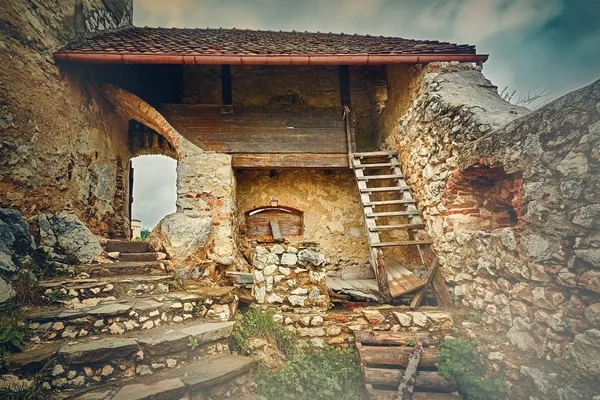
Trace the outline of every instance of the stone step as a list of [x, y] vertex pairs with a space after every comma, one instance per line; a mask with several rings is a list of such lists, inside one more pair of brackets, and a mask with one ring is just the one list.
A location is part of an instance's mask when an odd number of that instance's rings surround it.
[[238, 384], [232, 380], [249, 372], [255, 363], [251, 358], [230, 354], [210, 357], [206, 359], [188, 362], [171, 369], [166, 369], [150, 377], [140, 377], [117, 388], [100, 388], [95, 391], [86, 390], [80, 395], [76, 394], [70, 398], [81, 400], [164, 400], [184, 398], [188, 395], [194, 395], [194, 398], [210, 398], [211, 391], [221, 388], [229, 391], [229, 396], [237, 396], [243, 393], [242, 382]]
[[119, 260], [123, 262], [148, 261], [156, 261], [160, 260], [163, 255], [155, 252], [147, 252], [135, 253], [120, 253]]
[[141, 253], [150, 251], [148, 246], [146, 242], [140, 241], [133, 241], [121, 240], [107, 239], [104, 245], [106, 252], [134, 253]]
[[81, 265], [75, 266], [76, 273], [85, 273], [92, 277], [122, 275], [150, 275], [154, 276], [159, 275], [166, 275], [172, 266], [168, 260], [164, 260], [162, 261], [128, 262], [119, 262], [102, 264], [88, 265]]
[[84, 338], [76, 342], [57, 342], [28, 346], [25, 352], [14, 355], [10, 360], [9, 369], [13, 372], [23, 376], [32, 373], [43, 364], [54, 360], [51, 385], [55, 388], [65, 389], [100, 384], [110, 380], [130, 378], [136, 376], [151, 375], [156, 371], [175, 367], [196, 359], [202, 359], [217, 354], [229, 353], [227, 341], [233, 330], [234, 322], [219, 322], [191, 323], [179, 325], [175, 328], [166, 326], [145, 332], [131, 332], [119, 337], [98, 339]]
[[144, 295], [166, 293], [170, 291], [174, 286], [174, 277], [170, 275], [159, 275], [155, 276], [139, 275], [120, 275], [116, 276], [103, 276], [96, 278], [86, 278], [82, 279], [72, 278], [55, 278], [48, 280], [41, 281], [39, 284], [47, 299], [65, 304], [90, 299], [112, 297], [116, 298], [127, 297], [129, 298]]
[[137, 298], [124, 300], [100, 300], [96, 302], [84, 301], [81, 308], [56, 308], [31, 313], [27, 316], [28, 326], [31, 333], [30, 341], [48, 341], [64, 339], [72, 339], [90, 336], [105, 335], [120, 335], [126, 332], [150, 329], [163, 325], [178, 324], [188, 320], [203, 318], [217, 320], [229, 320], [235, 313], [237, 306], [237, 302], [234, 296], [223, 297], [184, 292], [175, 292], [158, 295], [142, 296]]

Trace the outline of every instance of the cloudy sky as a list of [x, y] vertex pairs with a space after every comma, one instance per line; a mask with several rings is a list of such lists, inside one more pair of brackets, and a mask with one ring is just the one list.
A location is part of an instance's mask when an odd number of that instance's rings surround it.
[[[490, 54], [489, 60], [485, 63], [484, 74], [500, 88], [508, 87], [525, 96], [526, 92], [538, 93], [547, 88], [553, 99], [600, 78], [600, 0], [167, 0], [134, 0], [134, 24], [138, 26], [236, 28], [333, 32], [394, 36], [475, 44], [478, 52]], [[144, 226], [153, 226], [160, 217], [174, 209], [174, 191], [169, 195], [148, 196], [140, 188], [141, 198], [152, 199], [153, 205], [134, 204], [134, 216], [142, 219]], [[174, 179], [174, 163], [148, 162], [139, 159], [136, 167], [140, 175], [149, 168], [156, 172], [142, 174], [159, 180]], [[136, 184], [144, 184], [151, 189], [161, 186], [143, 182], [136, 180]], [[162, 203], [168, 199], [171, 208]]]

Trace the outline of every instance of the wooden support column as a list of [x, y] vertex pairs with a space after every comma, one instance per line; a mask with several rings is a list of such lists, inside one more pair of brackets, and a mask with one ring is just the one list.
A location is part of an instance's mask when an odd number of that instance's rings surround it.
[[339, 76], [340, 92], [341, 105], [342, 105], [344, 112], [345, 127], [347, 144], [347, 149], [350, 169], [352, 167], [352, 158], [351, 154], [356, 151], [354, 132], [351, 125], [352, 120], [351, 109], [351, 97], [350, 76], [349, 65], [340, 65], [338, 69]]
[[226, 106], [232, 106], [232, 82], [231, 65], [222, 65], [221, 68], [222, 93], [222, 104]]

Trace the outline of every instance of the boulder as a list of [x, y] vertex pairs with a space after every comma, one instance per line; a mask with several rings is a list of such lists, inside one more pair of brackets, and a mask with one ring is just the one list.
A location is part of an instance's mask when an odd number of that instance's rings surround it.
[[206, 243], [212, 227], [212, 220], [207, 217], [193, 217], [185, 215], [181, 213], [173, 213], [164, 217], [152, 232], [148, 240], [148, 244], [156, 251], [160, 251], [166, 253], [174, 262], [183, 261], [194, 256], [202, 250]]
[[35, 243], [29, 231], [29, 224], [22, 216], [19, 211], [9, 208], [0, 208], [0, 253], [4, 253], [9, 256], [16, 255], [29, 255], [35, 248]]
[[73, 263], [90, 263], [98, 258], [102, 253], [102, 248], [98, 239], [75, 215], [65, 212], [59, 212], [52, 214], [41, 214], [38, 218], [38, 223], [40, 235], [40, 245], [47, 246], [53, 248], [55, 253], [64, 255], [71, 259]]

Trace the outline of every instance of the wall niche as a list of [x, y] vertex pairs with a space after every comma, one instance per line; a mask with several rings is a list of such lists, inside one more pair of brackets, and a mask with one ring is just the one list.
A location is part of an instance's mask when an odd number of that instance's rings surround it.
[[521, 186], [521, 172], [507, 174], [502, 164], [484, 165], [478, 164], [456, 172], [448, 182], [444, 197], [444, 205], [446, 209], [443, 213], [454, 228], [459, 227], [463, 229], [478, 230], [491, 230], [499, 228], [514, 227], [521, 222], [521, 214], [519, 206], [519, 193]]

